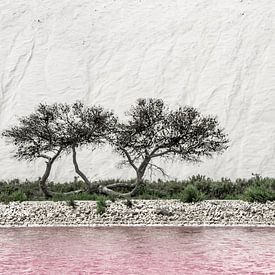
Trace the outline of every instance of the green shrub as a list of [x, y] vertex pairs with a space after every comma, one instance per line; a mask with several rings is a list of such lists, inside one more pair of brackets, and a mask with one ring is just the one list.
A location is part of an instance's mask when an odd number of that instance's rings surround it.
[[224, 199], [227, 200], [238, 200], [242, 199], [242, 196], [239, 194], [229, 194], [225, 196]]
[[271, 201], [275, 200], [275, 193], [263, 186], [259, 186], [256, 185], [252, 186], [251, 186], [246, 189], [244, 194], [244, 198], [250, 202], [257, 202], [264, 203], [267, 201]]
[[25, 193], [19, 190], [17, 191], [15, 191], [9, 194], [1, 193], [0, 197], [0, 201], [4, 203], [8, 203], [12, 201], [17, 201], [21, 202], [27, 200], [27, 197]]
[[77, 205], [73, 199], [69, 199], [67, 202], [67, 204], [68, 206], [73, 208], [74, 210], [77, 206]]
[[[71, 197], [75, 200], [93, 200], [95, 201], [104, 196], [96, 194], [91, 194], [82, 192], [82, 193], [71, 195]], [[105, 196], [104, 197], [105, 199]]]
[[131, 200], [130, 199], [126, 199], [126, 200], [125, 204], [127, 208], [132, 208], [133, 206], [133, 204]]
[[27, 200], [27, 198], [26, 194], [21, 191], [16, 191], [14, 192], [10, 195], [11, 201], [17, 201], [21, 202]]
[[116, 201], [117, 197], [113, 195], [110, 195], [109, 197], [110, 201], [114, 203]]
[[[253, 196], [248, 193], [248, 188], [256, 186], [262, 190], [266, 190], [267, 193], [271, 193], [271, 200], [274, 196], [275, 190], [275, 179], [269, 178], [264, 178], [256, 174], [249, 179], [237, 179], [234, 181], [224, 178], [217, 180], [213, 180], [207, 177], [199, 175], [191, 177], [189, 179], [180, 181], [174, 180], [165, 181], [161, 180], [150, 182], [146, 181], [144, 187], [143, 185], [138, 195], [133, 198], [138, 199], [181, 199], [186, 188], [190, 184], [197, 188], [197, 190], [205, 195], [205, 199], [244, 199], [248, 200], [247, 196], [252, 201], [254, 200]], [[26, 180], [21, 182], [17, 179], [7, 181], [0, 181], [0, 201], [4, 202], [30, 200], [45, 200], [44, 196], [40, 188], [38, 181], [30, 181]], [[97, 201], [101, 199], [114, 201], [114, 197], [98, 194], [97, 193], [91, 194], [85, 191], [86, 189], [85, 183], [76, 179], [75, 181], [65, 183], [49, 182], [48, 185], [49, 189], [57, 194], [51, 199], [55, 201], [82, 200], [90, 200]], [[118, 179], [100, 180], [100, 184], [104, 186], [113, 183], [117, 183]], [[129, 186], [130, 187], [119, 187], [114, 190], [121, 192], [127, 192], [131, 191], [133, 187]], [[81, 189], [84, 191], [80, 193], [67, 195], [63, 193]], [[134, 180], [122, 181], [131, 184]], [[245, 191], [248, 194], [245, 198]]]
[[100, 215], [106, 212], [106, 206], [107, 208], [106, 201], [104, 198], [100, 197], [97, 201], [97, 214], [101, 214]]
[[56, 202], [59, 201], [64, 201], [68, 200], [68, 196], [66, 199], [66, 196], [62, 194], [54, 194], [52, 198], [51, 199], [51, 200]]
[[232, 195], [235, 193], [236, 185], [235, 185], [230, 181], [226, 181], [223, 179], [222, 178], [221, 182], [216, 182], [212, 184], [210, 190], [210, 194], [209, 194], [211, 199], [225, 199], [227, 195]]
[[0, 202], [6, 204], [8, 204], [11, 200], [10, 196], [6, 194], [0, 194]]
[[204, 198], [204, 194], [197, 189], [197, 187], [191, 184], [189, 184], [184, 190], [181, 195], [180, 198], [181, 201], [184, 202], [190, 203], [193, 202], [198, 202], [203, 200]]

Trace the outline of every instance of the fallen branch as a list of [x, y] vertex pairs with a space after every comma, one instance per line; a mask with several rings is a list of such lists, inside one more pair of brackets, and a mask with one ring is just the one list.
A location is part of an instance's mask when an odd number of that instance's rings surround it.
[[52, 192], [53, 195], [70, 195], [82, 193], [85, 191], [81, 189], [78, 190], [72, 191], [62, 193], [56, 192]]
[[109, 187], [103, 186], [99, 186], [98, 189], [100, 193], [111, 196], [122, 198], [129, 198], [135, 195], [136, 194], [139, 187], [140, 186], [136, 185], [135, 186], [132, 191], [125, 193], [121, 193], [108, 188]]
[[126, 187], [126, 188], [129, 187], [135, 187], [136, 184], [130, 183], [115, 183], [107, 185], [104, 187], [111, 188]]

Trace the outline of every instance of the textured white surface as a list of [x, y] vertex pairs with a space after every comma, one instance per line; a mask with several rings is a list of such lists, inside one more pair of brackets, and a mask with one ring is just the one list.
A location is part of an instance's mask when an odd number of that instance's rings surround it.
[[[0, 131], [14, 123], [17, 115], [28, 114], [40, 102], [70, 102], [79, 99], [91, 104], [101, 104], [116, 111], [121, 115], [138, 97], [161, 97], [172, 105], [191, 105], [197, 107], [205, 114], [216, 114], [228, 133], [231, 141], [229, 150], [223, 155], [199, 165], [189, 165], [174, 163], [166, 164], [167, 171], [172, 177], [184, 178], [190, 175], [200, 173], [216, 178], [223, 177], [250, 177], [252, 172], [268, 176], [275, 176], [275, 65], [274, 15], [275, 4], [273, 0], [99, 0], [15, 0], [0, 0]], [[84, 149], [79, 156], [80, 165], [92, 178], [96, 175], [101, 178], [129, 177], [133, 174], [127, 169], [117, 169], [116, 164], [118, 159], [110, 152], [98, 151], [92, 153]], [[0, 144], [0, 179], [22, 178], [35, 179], [43, 169], [43, 161], [29, 164], [11, 159], [12, 149], [1, 139]], [[50, 179], [61, 180], [73, 180], [74, 173], [70, 157], [61, 159], [56, 165]]]

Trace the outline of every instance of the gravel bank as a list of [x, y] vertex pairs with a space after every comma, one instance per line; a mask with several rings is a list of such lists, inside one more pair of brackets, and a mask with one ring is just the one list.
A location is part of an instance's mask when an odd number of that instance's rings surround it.
[[96, 202], [92, 201], [76, 201], [76, 207], [68, 206], [67, 202], [37, 201], [39, 202], [13, 202], [6, 205], [0, 203], [0, 227], [15, 226], [93, 226], [102, 225], [106, 226], [111, 225], [180, 225], [184, 226], [201, 225], [210, 225], [233, 226], [241, 225], [260, 226], [275, 226], [275, 202], [268, 202], [265, 204], [251, 203], [240, 201], [205, 201], [194, 204], [188, 204], [182, 203], [177, 200], [132, 200], [133, 204], [132, 208], [127, 207], [124, 200], [113, 202], [107, 201], [106, 213], [100, 215], [96, 213]]

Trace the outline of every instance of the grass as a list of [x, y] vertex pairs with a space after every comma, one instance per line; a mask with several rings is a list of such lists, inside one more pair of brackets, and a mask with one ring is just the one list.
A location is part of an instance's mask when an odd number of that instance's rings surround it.
[[73, 199], [69, 199], [68, 201], [67, 199], [67, 204], [68, 206], [74, 208], [72, 209], [76, 209], [77, 205]]
[[247, 200], [251, 202], [257, 202], [264, 203], [267, 201], [271, 201], [275, 200], [275, 193], [262, 186], [252, 185], [254, 186], [249, 187], [245, 190], [244, 197]]
[[106, 212], [107, 204], [106, 206], [106, 201], [105, 199], [101, 197], [101, 199], [100, 197], [97, 201], [97, 214], [100, 214], [101, 215], [105, 213]]
[[133, 206], [133, 202], [131, 200], [127, 199], [125, 203], [126, 207], [128, 208], [132, 208]]
[[[198, 175], [183, 181], [164, 181], [160, 180], [152, 182], [145, 182], [138, 195], [133, 199], [180, 199], [183, 201], [198, 201], [202, 199], [241, 199], [249, 201], [264, 202], [268, 200], [275, 201], [275, 179], [271, 178], [263, 178], [258, 175], [254, 175], [251, 179], [238, 179], [235, 181], [225, 178], [218, 180], [213, 180], [204, 176]], [[0, 201], [7, 203], [11, 201], [38, 200], [44, 200], [44, 196], [40, 189], [38, 181], [27, 181], [21, 182], [16, 179], [9, 181], [0, 181]], [[110, 200], [114, 201], [115, 197], [110, 197], [98, 194], [89, 194], [85, 191], [85, 184], [81, 181], [72, 181], [74, 182], [60, 183], [49, 182], [48, 186], [51, 191], [61, 193], [55, 196], [51, 200], [57, 201], [93, 200], [95, 201]], [[84, 190], [82, 193], [68, 195], [61, 194], [64, 192], [74, 191], [80, 189]], [[101, 181], [102, 185], [118, 182], [118, 180], [112, 179], [111, 180]], [[124, 187], [115, 191], [127, 192], [131, 190]], [[133, 183], [132, 179], [124, 182]]]
[[186, 187], [183, 191], [180, 198], [180, 201], [187, 203], [198, 202], [204, 200], [205, 196], [204, 193], [203, 193], [197, 189], [197, 187], [192, 184], [190, 184], [186, 186]]

